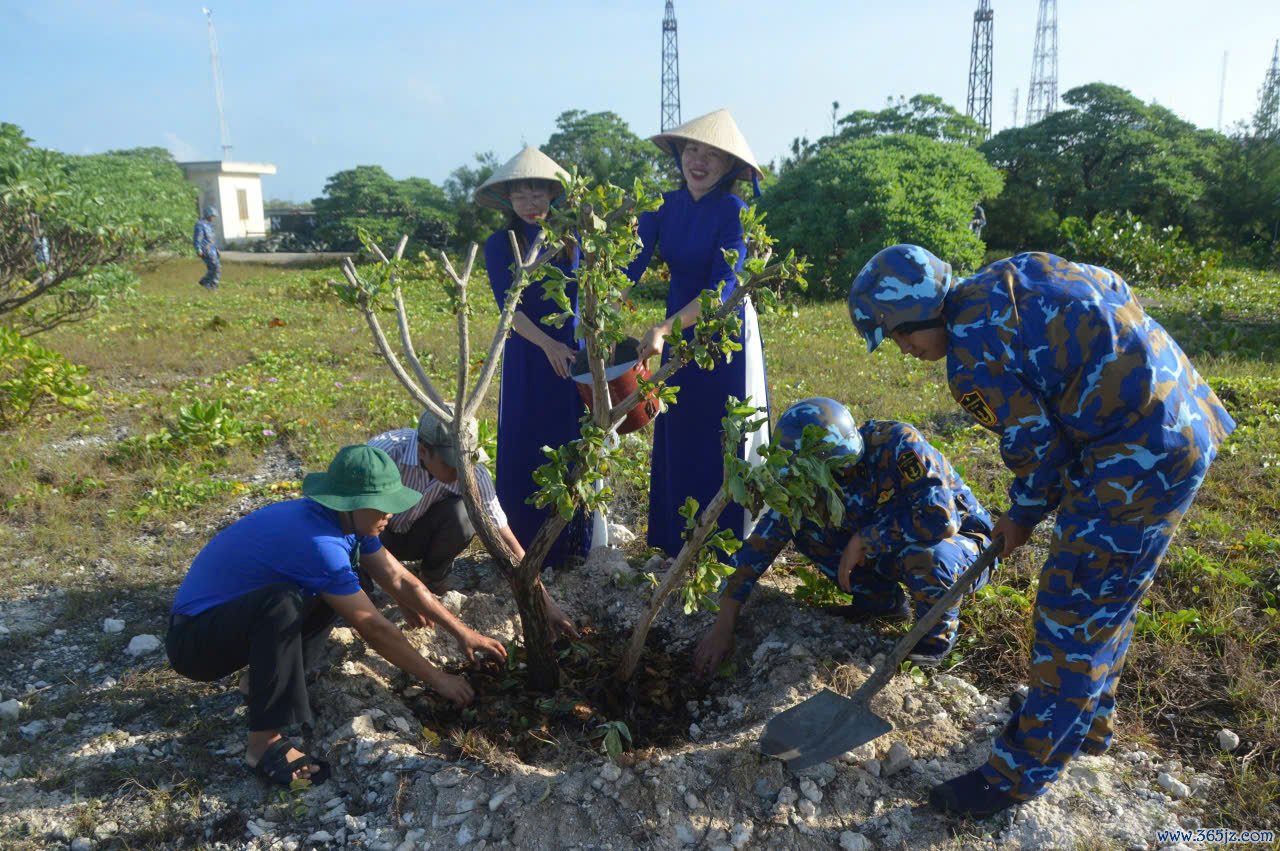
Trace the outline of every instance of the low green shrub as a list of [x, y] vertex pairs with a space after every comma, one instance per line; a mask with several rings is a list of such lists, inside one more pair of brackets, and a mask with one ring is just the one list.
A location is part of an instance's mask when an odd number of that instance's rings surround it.
[[1152, 228], [1130, 213], [1126, 212], [1121, 216], [1099, 213], [1090, 224], [1078, 217], [1067, 217], [1059, 226], [1060, 236], [1072, 260], [1104, 266], [1120, 274], [1131, 282], [1166, 287], [1185, 285], [1199, 286], [1211, 281], [1221, 259], [1220, 251], [1198, 250], [1181, 238], [1181, 227]]
[[0, 430], [8, 429], [24, 421], [40, 408], [62, 407], [82, 410], [88, 407], [88, 400], [93, 391], [84, 380], [87, 372], [85, 368], [71, 363], [59, 353], [41, 346], [10, 329], [0, 327]]

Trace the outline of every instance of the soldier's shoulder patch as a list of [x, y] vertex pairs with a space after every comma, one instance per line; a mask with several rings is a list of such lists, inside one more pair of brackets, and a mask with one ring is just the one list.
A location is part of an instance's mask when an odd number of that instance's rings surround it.
[[975, 418], [982, 425], [992, 427], [998, 423], [993, 410], [978, 390], [972, 390], [962, 395], [959, 401], [961, 406]]
[[891, 500], [894, 496], [896, 492], [896, 489], [891, 488], [881, 492], [877, 499], [877, 505], [882, 506]]
[[918, 454], [913, 450], [906, 450], [897, 456], [897, 466], [903, 477], [908, 483], [917, 481], [923, 478], [925, 474], [925, 468]]

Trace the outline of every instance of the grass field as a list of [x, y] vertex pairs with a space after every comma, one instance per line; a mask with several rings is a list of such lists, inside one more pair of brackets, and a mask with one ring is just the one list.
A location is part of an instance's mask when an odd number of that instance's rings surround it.
[[[47, 333], [40, 341], [86, 367], [96, 392], [92, 412], [46, 413], [5, 434], [0, 453], [0, 601], [30, 586], [66, 588], [62, 619], [99, 618], [105, 601], [133, 596], [162, 610], [205, 536], [171, 534], [175, 522], [202, 530], [244, 494], [293, 494], [296, 484], [262, 477], [263, 455], [283, 452], [309, 470], [321, 468], [338, 447], [414, 421], [416, 408], [376, 354], [361, 316], [338, 301], [325, 285], [333, 270], [283, 270], [249, 264], [228, 265], [219, 291], [210, 294], [195, 284], [203, 268], [193, 260], [167, 260], [144, 270], [141, 294], [88, 322]], [[1170, 329], [1240, 423], [1183, 525], [1141, 614], [1119, 701], [1120, 736], [1132, 742], [1148, 742], [1227, 779], [1229, 793], [1211, 803], [1221, 811], [1205, 825], [1275, 827], [1280, 785], [1280, 360], [1280, 277], [1232, 270], [1220, 284], [1193, 291], [1143, 291], [1151, 312]], [[799, 303], [793, 311], [762, 318], [774, 414], [799, 397], [827, 394], [849, 403], [859, 418], [897, 419], [916, 424], [947, 455], [990, 508], [1002, 509], [1008, 480], [992, 437], [958, 409], [947, 392], [943, 366], [903, 358], [890, 346], [869, 357], [855, 338], [844, 305]], [[1028, 616], [1047, 530], [1043, 530], [966, 612], [963, 640], [949, 662], [988, 690], [1008, 689], [1024, 675], [1029, 641]], [[454, 321], [439, 294], [408, 293], [424, 365], [446, 387], [455, 369]], [[482, 275], [475, 290], [479, 339], [490, 333], [497, 315]], [[1225, 725], [1245, 742], [1231, 759], [1217, 751], [1212, 736]], [[22, 642], [0, 643], [0, 666], [22, 658]], [[658, 301], [641, 301], [636, 330], [658, 316]], [[119, 567], [106, 578], [94, 566], [104, 561]], [[496, 413], [496, 392], [482, 414]]]

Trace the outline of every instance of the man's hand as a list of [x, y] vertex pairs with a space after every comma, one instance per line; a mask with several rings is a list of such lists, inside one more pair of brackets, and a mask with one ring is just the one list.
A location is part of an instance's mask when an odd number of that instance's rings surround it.
[[437, 669], [436, 674], [427, 679], [427, 683], [433, 690], [460, 707], [469, 704], [474, 698], [474, 690], [465, 678], [457, 675], [452, 675]]
[[853, 568], [861, 566], [865, 562], [867, 550], [867, 541], [860, 535], [853, 535], [842, 554], [838, 570], [838, 586], [846, 593], [851, 593], [850, 578]]
[[695, 674], [700, 677], [708, 677], [716, 671], [724, 660], [732, 653], [734, 646], [734, 641], [732, 629], [722, 629], [718, 621], [703, 637], [699, 642], [695, 650], [693, 664]]
[[405, 623], [405, 628], [412, 629], [431, 627], [435, 626], [434, 621], [427, 617], [425, 613], [417, 609], [405, 604], [400, 604], [399, 609]]
[[580, 636], [573, 621], [551, 598], [547, 593], [546, 598], [546, 607], [552, 642], [563, 637], [578, 640]]
[[563, 343], [548, 336], [547, 340], [542, 349], [556, 374], [559, 378], [569, 378], [571, 374], [571, 368], [575, 358], [575, 352]]
[[495, 639], [481, 634], [469, 628], [465, 628], [458, 638], [459, 647], [466, 656], [469, 662], [476, 662], [476, 652], [482, 652], [491, 656], [494, 661], [505, 663], [507, 656], [506, 649], [503, 644]]
[[1004, 539], [1004, 548], [1000, 554], [1001, 558], [1007, 558], [1017, 549], [1024, 545], [1028, 540], [1034, 527], [1024, 526], [1013, 521], [1010, 515], [1006, 513], [997, 520], [992, 535], [993, 539], [1002, 535]]

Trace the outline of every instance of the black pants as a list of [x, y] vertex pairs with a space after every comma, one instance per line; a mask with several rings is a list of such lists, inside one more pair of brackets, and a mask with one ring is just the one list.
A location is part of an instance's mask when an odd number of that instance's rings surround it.
[[437, 581], [448, 575], [456, 557], [466, 549], [475, 533], [464, 503], [460, 497], [453, 495], [435, 503], [404, 533], [385, 531], [380, 537], [382, 544], [400, 561], [421, 561], [420, 576], [425, 581]]
[[265, 586], [193, 616], [174, 615], [166, 639], [166, 651], [175, 672], [197, 681], [210, 682], [249, 666], [248, 722], [250, 731], [276, 731], [292, 724], [311, 723], [312, 715], [307, 694], [306, 675], [319, 660], [331, 629], [339, 617], [321, 597], [304, 598], [297, 587], [289, 582]]

